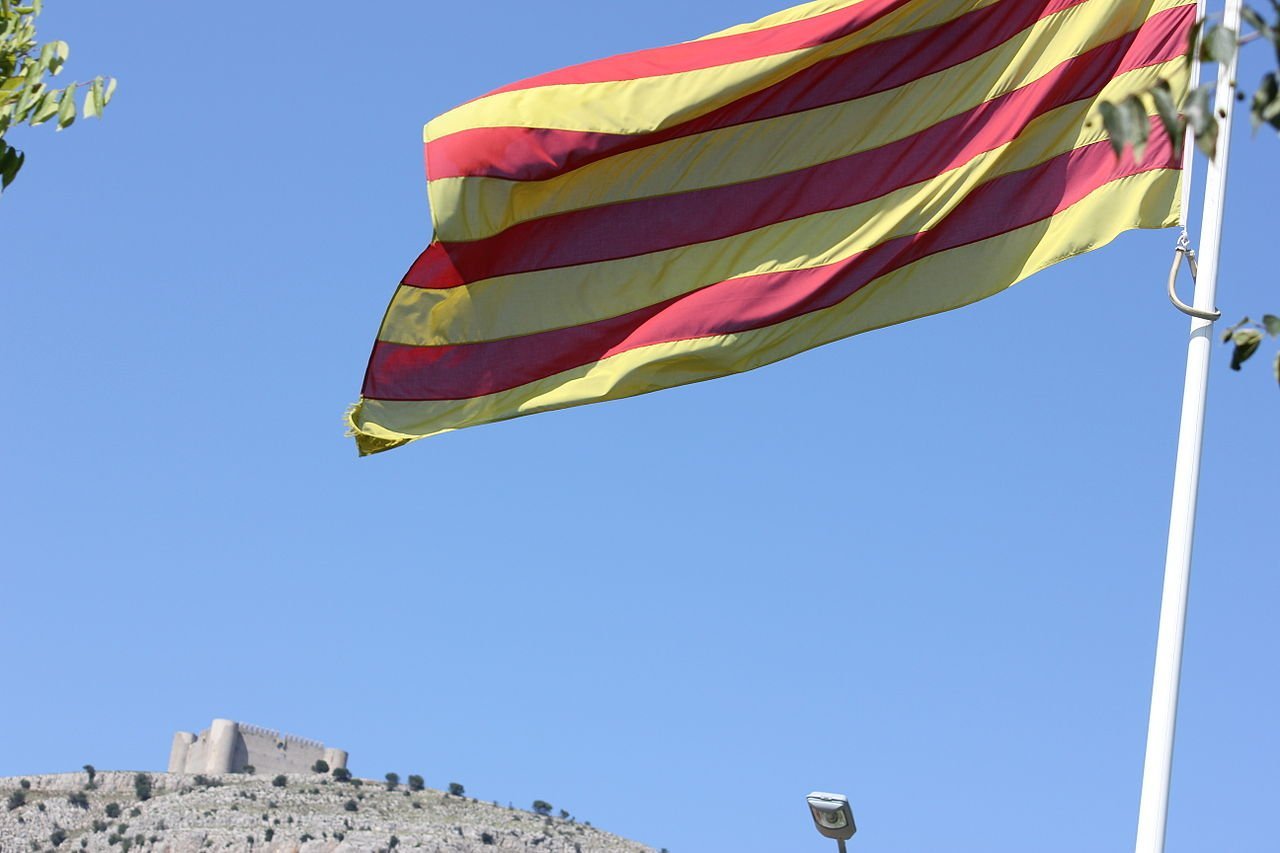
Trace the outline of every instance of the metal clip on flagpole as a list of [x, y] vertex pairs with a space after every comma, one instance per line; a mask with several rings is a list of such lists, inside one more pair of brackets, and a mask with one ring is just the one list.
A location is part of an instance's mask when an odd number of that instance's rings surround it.
[[1168, 296], [1174, 306], [1184, 313], [1193, 317], [1213, 322], [1221, 318], [1221, 312], [1216, 309], [1205, 311], [1184, 303], [1177, 294], [1176, 285], [1177, 275], [1185, 256], [1193, 281], [1198, 278], [1198, 266], [1194, 250], [1190, 248], [1188, 235], [1184, 228], [1179, 238], [1169, 276], [1168, 283]]
[[[1164, 853], [1177, 705], [1187, 604], [1213, 322], [1218, 316], [1214, 310], [1233, 107], [1233, 83], [1237, 74], [1235, 57], [1219, 70], [1215, 110], [1220, 119], [1215, 159], [1210, 162], [1206, 183], [1202, 224], [1200, 268], [1196, 277], [1194, 307], [1174, 302], [1192, 315], [1170, 523], [1136, 843], [1136, 853]], [[1239, 32], [1241, 0], [1226, 0], [1223, 26]], [[1170, 286], [1182, 256], [1189, 256], [1190, 248], [1180, 241]], [[1184, 200], [1190, 186], [1184, 174]], [[1203, 19], [1203, 1], [1198, 11]]]

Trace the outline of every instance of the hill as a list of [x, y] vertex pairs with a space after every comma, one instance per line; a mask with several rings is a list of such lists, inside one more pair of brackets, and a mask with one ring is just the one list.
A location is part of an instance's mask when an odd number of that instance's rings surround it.
[[457, 853], [515, 850], [543, 853], [656, 853], [653, 849], [571, 820], [551, 817], [427, 789], [411, 792], [403, 786], [390, 792], [383, 783], [364, 780], [341, 782], [320, 774], [290, 774], [281, 788], [270, 777], [249, 775], [202, 776], [150, 773], [151, 797], [142, 799], [135, 787], [135, 773], [101, 771], [87, 790], [85, 773], [27, 776], [25, 788], [20, 778], [0, 778], [0, 851], [109, 851], [115, 853], [144, 850], [165, 853], [242, 850], [300, 853], [361, 853], [394, 849]]

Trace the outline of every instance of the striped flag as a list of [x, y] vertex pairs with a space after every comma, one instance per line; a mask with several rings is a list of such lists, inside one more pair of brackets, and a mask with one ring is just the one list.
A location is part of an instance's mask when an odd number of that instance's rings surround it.
[[973, 303], [1065, 258], [1106, 244], [1126, 229], [1175, 225], [1180, 172], [1168, 139], [1152, 116], [1152, 142], [1142, 163], [1113, 155], [1095, 108], [1169, 78], [1179, 98], [1188, 73], [1182, 56], [1196, 6], [1185, 0], [819, 0], [693, 41], [586, 63], [505, 86], [432, 120], [425, 128], [428, 185], [435, 236], [397, 288], [378, 335], [350, 425], [362, 453], [378, 452], [424, 436], [527, 414], [623, 397], [746, 371], [844, 337]]

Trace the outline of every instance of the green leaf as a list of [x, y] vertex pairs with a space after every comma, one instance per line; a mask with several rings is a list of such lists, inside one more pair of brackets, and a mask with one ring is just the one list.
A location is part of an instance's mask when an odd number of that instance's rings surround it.
[[1280, 317], [1270, 314], [1263, 314], [1262, 323], [1268, 334], [1273, 337], [1280, 336]]
[[1186, 134], [1184, 120], [1178, 116], [1170, 85], [1167, 80], [1161, 79], [1152, 88], [1150, 92], [1158, 115], [1166, 133], [1172, 144], [1174, 156], [1180, 157]]
[[117, 82], [116, 78], [107, 78], [107, 80], [102, 102], [102, 106], [109, 104], [116, 88]]
[[1226, 64], [1234, 56], [1238, 42], [1236, 31], [1220, 25], [1214, 25], [1205, 35], [1201, 44], [1200, 57], [1202, 61]]
[[1213, 96], [1213, 84], [1206, 84], [1191, 90], [1187, 95], [1182, 108], [1182, 112], [1193, 132], [1197, 146], [1211, 159], [1215, 156], [1218, 133], [1218, 125], [1213, 110], [1212, 100]]
[[1262, 333], [1256, 329], [1243, 329], [1236, 332], [1233, 336], [1233, 341], [1235, 345], [1232, 356], [1231, 369], [1236, 371], [1240, 370], [1242, 364], [1254, 355], [1258, 349], [1263, 339]]
[[58, 131], [73, 124], [76, 118], [76, 106], [74, 97], [77, 86], [75, 83], [65, 89], [59, 104], [58, 115], [57, 113]]
[[101, 101], [103, 89], [102, 77], [98, 77], [92, 81], [89, 93], [86, 95], [83, 106], [83, 117], [87, 119], [93, 117], [101, 117]]
[[1268, 26], [1266, 22], [1257, 11], [1246, 5], [1241, 10], [1241, 16], [1247, 23], [1255, 29], [1261, 31], [1268, 29]]
[[1127, 122], [1133, 135], [1131, 140], [1133, 148], [1134, 163], [1141, 163], [1144, 157], [1150, 133], [1150, 125], [1145, 106], [1137, 95], [1131, 95], [1122, 102], [1121, 106], [1128, 114]]
[[29, 119], [29, 125], [37, 126], [53, 118], [58, 112], [57, 90], [49, 90], [37, 104]]
[[3, 164], [0, 168], [0, 190], [5, 189], [12, 183], [25, 161], [25, 154], [14, 148], [10, 147], [6, 153]]
[[1273, 371], [1276, 379], [1279, 384], [1280, 382], [1280, 352], [1278, 352], [1275, 359], [1273, 363]]
[[1224, 343], [1230, 341], [1235, 332], [1246, 324], [1250, 322], [1250, 318], [1247, 316], [1236, 324], [1228, 328], [1223, 332], [1222, 341]]
[[1104, 101], [1099, 104], [1099, 110], [1102, 116], [1103, 124], [1116, 157], [1121, 157], [1130, 138], [1130, 131], [1127, 125], [1127, 112], [1108, 101]]
[[1263, 124], [1269, 122], [1266, 113], [1280, 102], [1277, 97], [1280, 93], [1280, 81], [1275, 72], [1268, 72], [1263, 78], [1258, 88], [1254, 93], [1250, 113], [1250, 119], [1252, 127], [1255, 132]]

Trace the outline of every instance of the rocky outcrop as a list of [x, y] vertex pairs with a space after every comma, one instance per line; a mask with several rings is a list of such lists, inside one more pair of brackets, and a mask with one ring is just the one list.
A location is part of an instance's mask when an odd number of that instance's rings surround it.
[[19, 778], [0, 778], [0, 803], [6, 803], [16, 791], [25, 803], [9, 809], [0, 804], [0, 852], [40, 850], [76, 851], [187, 853], [234, 850], [303, 853], [371, 853], [390, 849], [482, 853], [486, 851], [536, 851], [540, 853], [654, 853], [653, 849], [573, 821], [544, 816], [434, 791], [387, 790], [383, 784], [370, 781], [339, 782], [320, 774], [289, 774], [283, 787], [273, 785], [272, 777], [238, 775], [208, 776], [150, 773], [151, 798], [138, 799], [133, 772], [99, 772], [90, 790], [85, 773], [27, 776], [30, 788], [22, 789]]

